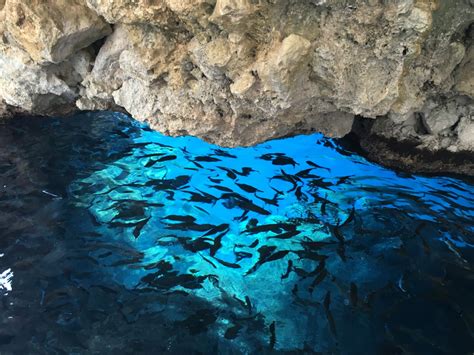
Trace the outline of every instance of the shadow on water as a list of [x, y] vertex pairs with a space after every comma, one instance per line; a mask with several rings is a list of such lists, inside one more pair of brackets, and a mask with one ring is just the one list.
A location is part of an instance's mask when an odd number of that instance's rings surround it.
[[427, 353], [433, 354], [468, 353], [474, 351], [474, 252], [474, 186], [459, 180], [443, 177], [423, 177], [393, 172], [370, 163], [317, 134], [269, 142], [252, 148], [221, 149], [194, 138], [170, 138], [158, 134], [118, 113], [88, 113], [66, 119], [18, 119], [0, 127], [0, 353], [271, 353], [275, 352], [377, 354]]

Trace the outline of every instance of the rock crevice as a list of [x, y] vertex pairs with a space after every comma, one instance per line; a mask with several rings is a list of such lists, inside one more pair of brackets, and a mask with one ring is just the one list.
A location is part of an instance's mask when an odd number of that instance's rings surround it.
[[445, 150], [453, 152], [474, 151], [473, 72], [474, 4], [470, 1], [403, 0], [390, 2], [374, 0], [341, 1], [336, 0], [289, 1], [283, 0], [2, 0], [0, 4], [0, 109], [4, 116], [11, 112], [48, 115], [77, 110], [125, 110], [138, 120], [146, 121], [154, 128], [170, 135], [192, 134], [225, 146], [250, 145], [269, 139], [300, 133], [317, 131], [340, 138], [351, 131], [355, 115], [375, 119], [370, 128], [372, 133], [388, 139], [415, 142], [416, 147], [432, 151]]

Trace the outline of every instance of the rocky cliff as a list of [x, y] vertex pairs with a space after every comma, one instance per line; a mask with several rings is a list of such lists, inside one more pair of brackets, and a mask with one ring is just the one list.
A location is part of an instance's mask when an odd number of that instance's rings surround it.
[[319, 131], [339, 138], [352, 130], [354, 119], [361, 117], [376, 119], [365, 125], [363, 135], [414, 142], [415, 147], [436, 150], [474, 152], [474, 69], [474, 1], [465, 0], [188, 0], [0, 0], [0, 110], [3, 114], [24, 113], [45, 115], [62, 114], [75, 110], [124, 110], [162, 132], [172, 135], [192, 134], [225, 146], [249, 145], [269, 139], [304, 132]]

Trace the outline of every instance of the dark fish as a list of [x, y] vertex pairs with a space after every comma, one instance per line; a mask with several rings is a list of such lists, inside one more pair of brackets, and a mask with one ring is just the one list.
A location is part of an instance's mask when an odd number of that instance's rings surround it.
[[216, 162], [221, 161], [221, 159], [215, 158], [211, 156], [197, 156], [194, 160], [194, 161], [201, 162]]
[[275, 321], [274, 321], [270, 324], [269, 328], [270, 332], [270, 339], [269, 343], [270, 349], [274, 349], [276, 342], [276, 332]]
[[287, 156], [283, 153], [269, 153], [261, 156], [259, 158], [263, 160], [271, 161], [273, 165], [292, 165], [294, 166], [298, 164], [291, 158]]
[[290, 192], [296, 190], [296, 189], [298, 186], [297, 182], [300, 181], [301, 181], [297, 176], [295, 179], [295, 177], [287, 173], [282, 170], [280, 170], [282, 174], [281, 175], [277, 175], [271, 178], [270, 177], [270, 181], [274, 179], [285, 181], [291, 183], [293, 186], [293, 188], [287, 191]]
[[259, 254], [260, 254], [258, 262], [250, 269], [245, 273], [245, 275], [249, 275], [250, 273], [254, 272], [262, 265], [267, 262], [274, 261], [278, 260], [286, 256], [289, 252], [288, 250], [278, 251], [274, 253], [273, 253], [277, 247], [273, 246], [263, 246], [258, 249]]
[[239, 251], [234, 251], [235, 257], [236, 255], [236, 260], [237, 262], [245, 258], [251, 258], [252, 256], [252, 254], [247, 252]]
[[157, 162], [163, 162], [173, 160], [174, 160], [178, 157], [175, 155], [169, 155], [162, 157], [158, 159], [157, 158]]
[[210, 229], [207, 233], [203, 235], [203, 237], [221, 232], [224, 232], [224, 235], [229, 229], [229, 224], [220, 224]]
[[307, 164], [315, 168], [324, 169], [330, 172], [331, 170], [328, 168], [323, 167], [318, 165], [317, 164], [310, 161], [306, 161]]
[[302, 188], [300, 185], [295, 191], [295, 196], [297, 197], [298, 201], [304, 201], [304, 202], [308, 201], [308, 197], [302, 192]]
[[197, 162], [193, 160], [190, 161], [197, 167], [201, 169], [204, 169], [203, 165], [202, 165]]
[[237, 158], [237, 156], [231, 154], [221, 149], [213, 149], [215, 155], [230, 158]]
[[141, 232], [141, 231], [146, 224], [147, 224], [151, 217], [148, 217], [148, 218], [142, 221], [138, 222], [135, 226], [134, 231], [133, 229], [133, 234], [135, 238], [138, 238]]
[[252, 308], [253, 310], [252, 304], [249, 297], [247, 296], [245, 296], [245, 302], [248, 312], [249, 315], [253, 314], [252, 313]]
[[200, 254], [199, 254], [204, 260], [210, 264], [215, 268], [217, 268], [217, 266], [208, 259], [202, 255]]
[[350, 285], [350, 295], [351, 305], [354, 307], [356, 307], [358, 303], [358, 291], [357, 287], [355, 283], [351, 282]]
[[236, 173], [231, 169], [224, 167], [218, 166], [217, 168], [221, 169], [222, 170], [226, 171], [227, 174], [226, 174], [229, 178], [234, 179], [238, 178], [237, 177]]
[[222, 243], [221, 243], [223, 236], [228, 232], [226, 231], [217, 236], [214, 240], [213, 244], [210, 249], [210, 255], [214, 257], [218, 249], [219, 249], [222, 247]]
[[246, 230], [251, 229], [257, 226], [258, 222], [258, 220], [254, 218], [253, 218], [249, 220], [246, 226]]
[[214, 259], [224, 266], [231, 268], [238, 269], [236, 268], [241, 268], [241, 266], [239, 264], [227, 262], [216, 257], [214, 257]]
[[169, 215], [162, 218], [174, 221], [184, 222], [188, 223], [192, 223], [197, 220], [196, 219], [195, 217], [187, 215], [184, 216], [180, 215]]
[[217, 185], [206, 185], [211, 188], [212, 188], [225, 192], [232, 192], [233, 190], [229, 188], [223, 186]]
[[240, 170], [242, 171], [233, 170], [234, 173], [240, 176], [244, 176], [244, 177], [248, 176], [251, 172], [255, 172], [255, 170], [249, 167], [244, 167]]
[[330, 292], [329, 290], [326, 294], [325, 298], [323, 303], [326, 315], [328, 321], [329, 327], [334, 336], [338, 337], [337, 336], [337, 335], [335, 323], [333, 316], [330, 310], [330, 304], [331, 300], [330, 297]]
[[353, 220], [355, 216], [355, 206], [353, 206], [350, 212], [348, 217], [343, 223], [338, 226], [341, 227], [346, 225], [352, 221], [353, 221]]
[[214, 196], [205, 192], [199, 191], [201, 190], [196, 190], [199, 192], [187, 191], [183, 191], [191, 195], [191, 197], [188, 201], [204, 203], [215, 203], [218, 199]]
[[246, 210], [250, 211], [264, 215], [270, 215], [270, 212], [256, 205], [251, 201], [250, 200], [239, 195], [235, 193], [226, 193], [221, 196], [221, 198], [226, 199], [228, 200], [226, 205], [224, 205], [228, 208], [232, 208], [229, 206], [237, 206], [243, 210], [245, 211]]
[[281, 277], [282, 280], [288, 278], [292, 270], [293, 264], [292, 260], [288, 260], [288, 264], [286, 272]]
[[253, 243], [249, 245], [249, 248], [253, 248], [257, 246], [259, 244], [259, 240], [257, 238]]
[[242, 326], [238, 324], [227, 329], [224, 335], [225, 338], [230, 340], [235, 339], [238, 335], [239, 332], [242, 328]]
[[292, 224], [284, 223], [275, 223], [273, 224], [259, 225], [245, 231], [245, 233], [249, 233], [254, 234], [264, 232], [268, 232], [270, 231], [275, 233], [279, 233], [283, 230], [288, 231], [292, 231], [296, 230], [296, 225]]
[[312, 170], [314, 170], [313, 168], [309, 168], [309, 169], [302, 170], [295, 174], [297, 176], [300, 178], [306, 179], [311, 178], [318, 178], [319, 176], [312, 174], [311, 173]]
[[315, 287], [317, 286], [327, 277], [328, 273], [326, 269], [323, 269], [315, 278], [309, 287], [310, 288], [308, 290], [311, 295]]
[[157, 160], [150, 159], [145, 165], [146, 168], [152, 167], [154, 165], [159, 161]]
[[263, 192], [262, 191], [252, 186], [246, 184], [240, 183], [236, 183], [237, 186], [246, 192], [250, 193], [261, 192]]
[[278, 206], [278, 198], [279, 194], [277, 192], [272, 199], [270, 199], [258, 196], [259, 195], [255, 195], [256, 197], [267, 204], [275, 206], [279, 207]]
[[219, 179], [208, 177], [209, 180], [214, 183], [217, 184], [221, 183], [223, 180], [221, 179]]
[[295, 231], [291, 231], [284, 233], [272, 236], [269, 236], [268, 239], [289, 239], [301, 233], [299, 232], [301, 231], [293, 230]]

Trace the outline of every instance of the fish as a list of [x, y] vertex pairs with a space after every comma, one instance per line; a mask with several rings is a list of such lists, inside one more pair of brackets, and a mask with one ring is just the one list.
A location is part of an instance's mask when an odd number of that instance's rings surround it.
[[259, 244], [259, 240], [257, 238], [253, 243], [249, 245], [249, 248], [253, 248], [257, 246]]
[[274, 349], [276, 342], [276, 330], [275, 321], [274, 321], [270, 324], [269, 328], [270, 332], [270, 339], [269, 343], [270, 349]]
[[324, 167], [321, 166], [311, 161], [306, 161], [307, 164], [315, 168], [323, 169], [328, 171], [329, 173], [331, 170], [331, 169]]
[[288, 264], [286, 272], [281, 276], [281, 280], [288, 278], [292, 270], [293, 265], [293, 261], [292, 260], [288, 260]]
[[299, 178], [295, 178], [295, 177], [289, 174], [288, 174], [282, 170], [280, 170], [281, 174], [282, 175], [276, 175], [271, 178], [270, 177], [270, 181], [274, 179], [285, 181], [291, 183], [293, 186], [294, 187], [286, 192], [288, 192], [295, 191], [298, 186], [298, 182], [301, 181]]
[[355, 283], [351, 282], [350, 285], [350, 290], [349, 294], [350, 294], [351, 305], [354, 307], [356, 307], [358, 303], [358, 291], [357, 287]]
[[194, 158], [194, 161], [199, 162], [218, 162], [222, 160], [211, 156], [198, 156]]
[[230, 340], [235, 339], [242, 328], [242, 326], [238, 324], [227, 329], [224, 335], [225, 338]]
[[258, 222], [258, 220], [254, 218], [251, 218], [248, 222], [246, 226], [246, 228], [247, 230], [253, 228], [257, 226]]
[[224, 180], [215, 178], [209, 177], [208, 178], [209, 180], [214, 183], [217, 184], [221, 183], [221, 182]]
[[210, 229], [207, 233], [203, 235], [203, 237], [221, 232], [227, 233], [227, 232], [229, 229], [229, 224], [224, 223], [216, 226]]
[[328, 322], [330, 330], [335, 337], [337, 337], [337, 333], [334, 319], [332, 314], [330, 310], [331, 295], [330, 291], [327, 291], [323, 304]]
[[355, 214], [355, 206], [353, 206], [347, 218], [343, 223], [338, 226], [341, 227], [342, 227], [348, 224], [352, 221], [354, 220]]
[[247, 252], [239, 251], [234, 251], [235, 257], [236, 255], [236, 260], [237, 262], [245, 258], [251, 258], [252, 256], [252, 254]]
[[229, 188], [223, 186], [217, 185], [206, 185], [211, 188], [212, 188], [225, 192], [232, 192], [233, 190]]
[[239, 264], [233, 263], [228, 262], [220, 259], [216, 257], [214, 257], [214, 259], [224, 266], [231, 268], [237, 269], [242, 267]]
[[222, 199], [227, 199], [225, 206], [228, 208], [232, 208], [232, 206], [236, 206], [240, 208], [245, 211], [246, 210], [254, 212], [259, 214], [266, 215], [270, 215], [271, 213], [263, 208], [256, 205], [248, 199], [235, 193], [226, 193], [221, 196]]
[[258, 262], [251, 268], [245, 273], [245, 275], [249, 275], [250, 273], [254, 272], [262, 265], [267, 262], [274, 261], [278, 260], [286, 256], [289, 252], [288, 250], [285, 250], [274, 252], [276, 248], [275, 246], [263, 246], [258, 249], [259, 254], [260, 254]]
[[308, 290], [311, 295], [313, 292], [315, 287], [317, 286], [327, 277], [328, 273], [326, 269], [323, 269], [315, 278], [309, 287], [309, 289]]
[[191, 197], [188, 201], [196, 202], [213, 204], [214, 203], [218, 200], [218, 198], [210, 194], [201, 191], [196, 189], [199, 192], [187, 191], [183, 191], [191, 195]]
[[259, 195], [255, 195], [256, 197], [267, 204], [275, 206], [279, 207], [278, 206], [278, 198], [279, 194], [277, 192], [272, 199], [270, 199], [258, 196]]
[[192, 223], [196, 221], [196, 218], [192, 216], [188, 215], [183, 216], [181, 215], [169, 215], [162, 218], [165, 219], [175, 221], [190, 223]]
[[227, 232], [228, 231], [224, 231], [224, 232], [220, 234], [214, 239], [213, 244], [210, 248], [210, 255], [214, 257], [218, 249], [219, 249], [222, 247], [222, 243], [221, 242], [223, 237]]
[[236, 183], [236, 185], [244, 191], [250, 193], [262, 192], [262, 191], [254, 187], [247, 184], [240, 183]]
[[252, 308], [253, 310], [252, 304], [249, 297], [247, 296], [245, 296], [245, 304], [247, 308], [249, 316], [250, 315], [252, 314]]
[[248, 229], [243, 232], [253, 234], [264, 232], [270, 232], [279, 233], [283, 230], [288, 231], [292, 231], [296, 230], [296, 225], [292, 224], [284, 223], [272, 223], [274, 224], [269, 224], [256, 226], [252, 228]]
[[148, 217], [148, 218], [142, 221], [138, 222], [135, 226], [134, 231], [133, 229], [133, 234], [135, 238], [138, 238], [143, 228], [148, 222], [151, 218], [152, 217]]
[[216, 167], [224, 171], [226, 171], [226, 175], [230, 178], [234, 180], [238, 177], [237, 176], [235, 172], [231, 169], [224, 167], [220, 166]]
[[300, 231], [294, 230], [292, 231], [291, 231], [284, 233], [272, 236], [269, 236], [268, 239], [289, 239], [301, 233]]
[[237, 158], [237, 156], [231, 154], [221, 149], [213, 149], [215, 155], [230, 158]]
[[215, 268], [217, 268], [217, 266], [208, 259], [203, 256], [204, 255], [199, 254], [203, 259], [204, 260], [210, 264]]
[[312, 170], [314, 170], [314, 168], [310, 168], [308, 169], [307, 169], [297, 172], [298, 173], [294, 174], [300, 178], [306, 179], [311, 178], [318, 178], [319, 176], [312, 174], [311, 173]]

